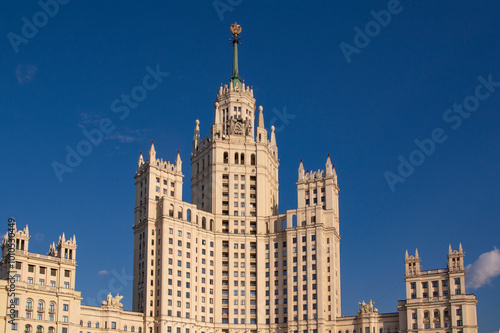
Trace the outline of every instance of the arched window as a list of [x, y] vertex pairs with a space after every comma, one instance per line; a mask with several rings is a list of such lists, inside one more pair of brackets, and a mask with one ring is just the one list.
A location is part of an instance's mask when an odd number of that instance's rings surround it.
[[235, 164], [239, 164], [238, 159], [239, 161], [239, 154], [237, 153], [235, 153], [234, 162]]
[[256, 165], [256, 158], [255, 154], [252, 154], [251, 157], [251, 165]]
[[197, 166], [197, 173], [201, 172], [200, 171], [200, 166], [198, 161]]
[[87, 323], [87, 327], [91, 328], [91, 321], [88, 321]]
[[212, 218], [210, 221], [210, 231], [213, 231], [213, 224], [214, 220]]
[[50, 302], [49, 305], [49, 313], [54, 313], [55, 311], [55, 304], [54, 302]]
[[127, 325], [124, 325], [123, 331], [127, 331]]
[[293, 215], [292, 220], [292, 227], [297, 227], [297, 216], [295, 215]]
[[26, 310], [32, 310], [33, 308], [33, 301], [30, 299], [29, 298], [26, 302]]
[[228, 152], [224, 152], [224, 156], [223, 154], [224, 158], [224, 163], [227, 164], [228, 162]]
[[172, 217], [174, 216], [174, 208], [173, 204], [170, 204], [169, 212], [169, 216]]
[[140, 327], [139, 326], [138, 331], [140, 333], [142, 333], [142, 328]]
[[83, 320], [80, 320], [80, 326], [83, 327]]
[[244, 155], [243, 152], [240, 156], [240, 162], [241, 164], [245, 164], [244, 159]]
[[182, 219], [183, 217], [183, 208], [181, 207], [179, 207], [178, 216], [179, 219]]
[[202, 170], [206, 169], [205, 168], [205, 161], [206, 160], [202, 159]]
[[383, 328], [380, 328], [379, 331], [379, 333], [383, 333]]
[[95, 324], [95, 328], [99, 328], [99, 322], [96, 322]]
[[135, 332], [135, 327], [133, 326], [131, 326], [131, 332]]
[[187, 209], [186, 216], [188, 222], [191, 222], [191, 210], [189, 209]]
[[31, 327], [31, 325], [25, 325], [25, 333], [32, 332]]
[[39, 325], [38, 324], [36, 331], [38, 333], [43, 333], [43, 327]]
[[206, 218], [204, 217], [202, 217], [202, 228], [205, 229], [206, 229]]
[[40, 301], [39, 299], [38, 304], [37, 310], [40, 311], [44, 311], [44, 303], [41, 299]]
[[49, 327], [48, 329], [48, 333], [55, 333], [55, 331], [54, 327]]

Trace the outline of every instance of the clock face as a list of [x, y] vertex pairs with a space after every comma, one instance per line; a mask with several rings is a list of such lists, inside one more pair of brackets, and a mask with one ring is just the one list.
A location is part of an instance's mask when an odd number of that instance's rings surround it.
[[241, 135], [245, 134], [244, 133], [244, 128], [242, 123], [238, 122], [236, 122], [235, 125], [234, 134]]

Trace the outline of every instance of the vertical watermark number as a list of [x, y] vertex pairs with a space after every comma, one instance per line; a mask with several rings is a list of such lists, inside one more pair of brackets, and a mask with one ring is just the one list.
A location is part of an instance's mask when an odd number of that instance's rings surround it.
[[16, 222], [12, 217], [8, 219], [8, 238], [6, 260], [7, 264], [9, 281], [8, 286], [8, 295], [9, 303], [8, 307], [10, 320], [7, 322], [13, 326], [16, 326], [16, 318], [18, 312], [16, 308], [17, 304], [16, 292], [16, 288], [15, 281], [16, 283], [15, 274], [17, 273], [16, 269], [15, 260], [15, 255], [16, 245], [15, 238], [16, 228], [15, 230]]

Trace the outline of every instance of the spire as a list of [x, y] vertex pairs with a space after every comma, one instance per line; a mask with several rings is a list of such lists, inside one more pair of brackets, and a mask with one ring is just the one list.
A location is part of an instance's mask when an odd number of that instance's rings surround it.
[[416, 249], [415, 254], [415, 258], [418, 259], [419, 259], [419, 256], [418, 249]]
[[275, 127], [273, 126], [271, 126], [271, 141], [270, 139], [271, 146], [276, 146], [276, 140], [275, 131]]
[[461, 242], [459, 245], [459, 253], [463, 253], [463, 250]]
[[449, 246], [449, 252], [447, 253], [452, 254], [452, 248], [450, 243]]
[[154, 146], [154, 142], [152, 139], [151, 143], [151, 147], [149, 153], [149, 161], [150, 165], [156, 162], [156, 152]]
[[215, 115], [214, 124], [218, 124], [222, 122], [220, 121], [219, 106], [220, 106], [219, 102], [215, 102], [214, 105], [215, 111]]
[[305, 174], [303, 165], [303, 161], [301, 158], [300, 161], [298, 172], [298, 177], [299, 181], [304, 179]]
[[237, 47], [239, 43], [240, 45], [238, 35], [240, 34], [242, 30], [240, 25], [239, 25], [235, 22], [232, 26], [231, 24], [230, 30], [233, 35], [233, 37], [231, 41], [233, 45], [234, 50], [233, 55], [233, 68], [231, 80], [233, 84], [233, 86], [237, 84], [241, 84], [241, 80], [239, 76], [238, 65], [238, 49]]
[[140, 151], [140, 155], [137, 166], [138, 166], [138, 168], [144, 163], [143, 154], [142, 156], [142, 151]]
[[409, 257], [408, 250], [406, 250], [405, 255], [405, 259], [406, 261]]
[[193, 153], [197, 151], [198, 149], [199, 142], [200, 136], [199, 123], [200, 123], [198, 119], [196, 119], [195, 124], [196, 124], [195, 127], [193, 139]]
[[329, 152], [328, 155], [327, 160], [325, 165], [326, 167], [326, 171], [325, 169], [326, 176], [332, 176], [333, 174], [333, 166], [331, 162], [330, 156]]
[[178, 149], [177, 153], [177, 157], [175, 161], [175, 167], [177, 172], [181, 172], [182, 170], [182, 162], [180, 156], [180, 152]]
[[258, 127], [260, 128], [264, 128], [264, 124], [263, 107], [261, 106], [259, 106], [259, 112]]

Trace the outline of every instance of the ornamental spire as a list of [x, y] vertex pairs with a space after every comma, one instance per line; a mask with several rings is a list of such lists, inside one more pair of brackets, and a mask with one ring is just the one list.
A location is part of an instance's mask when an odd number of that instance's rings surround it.
[[231, 79], [233, 83], [233, 86], [237, 84], [241, 84], [241, 78], [239, 77], [238, 66], [238, 47], [237, 49], [238, 44], [240, 44], [238, 36], [241, 32], [242, 30], [240, 25], [239, 25], [235, 22], [234, 24], [230, 26], [230, 30], [233, 35], [233, 39], [232, 37], [231, 42], [233, 45], [234, 50], [233, 57], [233, 68], [232, 75]]

